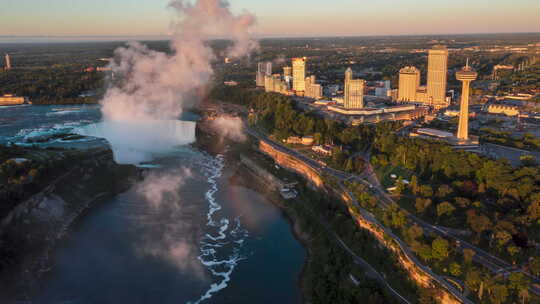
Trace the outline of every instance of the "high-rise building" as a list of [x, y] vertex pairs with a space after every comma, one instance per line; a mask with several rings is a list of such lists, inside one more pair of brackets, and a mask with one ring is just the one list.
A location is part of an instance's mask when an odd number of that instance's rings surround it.
[[446, 94], [447, 84], [448, 62], [448, 57], [449, 53], [446, 46], [435, 46], [429, 51], [428, 60], [427, 83], [427, 91], [428, 99], [427, 103], [434, 106], [447, 106]]
[[272, 74], [273, 69], [272, 62], [266, 62], [266, 67], [265, 69], [266, 75], [271, 76]]
[[345, 83], [346, 83], [351, 80], [353, 79], [353, 71], [349, 66], [345, 72]]
[[287, 66], [283, 67], [284, 78], [285, 77], [292, 77], [292, 67], [288, 66]]
[[282, 94], [287, 94], [288, 88], [287, 84], [286, 83], [282, 78], [280, 74], [276, 74], [269, 76], [265, 76], [265, 91], [268, 92], [274, 92]]
[[11, 62], [9, 54], [5, 54], [5, 69], [6, 71], [11, 69]]
[[293, 58], [292, 62], [293, 76], [293, 90], [296, 92], [304, 92], [306, 87], [305, 85], [306, 71], [306, 63], [307, 59], [308, 58], [305, 57], [301, 58]]
[[399, 88], [398, 101], [403, 102], [417, 101], [417, 93], [419, 89], [420, 85], [420, 71], [416, 67], [408, 66], [401, 69], [399, 73]]
[[323, 89], [322, 85], [316, 83], [316, 76], [313, 75], [305, 78], [305, 86], [306, 88], [304, 96], [307, 97], [317, 99], [321, 99], [323, 94]]
[[344, 85], [343, 89], [344, 93], [344, 101], [349, 95], [349, 91], [348, 93], [349, 87], [349, 83], [352, 79], [353, 81], [353, 71], [350, 67], [346, 69], [345, 74]]
[[344, 90], [344, 107], [347, 109], [360, 109], [364, 107], [364, 97], [365, 81], [361, 79], [354, 79], [352, 68], [348, 68], [345, 73]]
[[260, 87], [263, 86], [265, 86], [265, 76], [266, 76], [264, 63], [260, 62], [259, 61], [256, 75], [256, 85]]
[[323, 98], [323, 86], [320, 84], [312, 84], [311, 90], [312, 92], [312, 98], [319, 100]]
[[419, 102], [439, 108], [448, 106], [446, 95], [447, 85], [448, 61], [448, 49], [444, 46], [435, 46], [429, 51], [428, 60], [427, 83], [425, 87], [420, 86], [421, 79], [420, 72], [417, 68], [408, 66], [400, 70], [399, 81], [399, 86], [398, 101], [403, 102]]
[[271, 76], [265, 75], [264, 79], [264, 87], [266, 92], [274, 92], [274, 78]]
[[347, 109], [362, 109], [364, 106], [364, 96], [365, 80], [359, 79], [352, 79], [347, 82], [345, 91], [344, 102], [344, 107]]
[[312, 77], [309, 76], [305, 78], [305, 95], [307, 98], [310, 92], [310, 88], [312, 83]]
[[478, 74], [469, 66], [467, 60], [467, 65], [461, 70], [456, 73], [456, 78], [463, 83], [463, 86], [461, 99], [459, 121], [458, 132], [456, 137], [461, 140], [469, 140], [469, 133], [468, 135], [469, 128], [468, 124], [469, 116], [469, 104], [470, 86], [471, 82], [477, 79]]
[[265, 76], [271, 76], [272, 74], [272, 63], [270, 62], [259, 62], [256, 77], [256, 82], [257, 86], [262, 87], [266, 86], [265, 85]]

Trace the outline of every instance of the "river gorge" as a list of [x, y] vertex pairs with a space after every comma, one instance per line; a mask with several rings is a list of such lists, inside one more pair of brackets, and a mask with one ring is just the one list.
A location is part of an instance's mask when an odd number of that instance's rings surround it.
[[[140, 142], [134, 142], [134, 147], [119, 152], [114, 146], [115, 160], [128, 163], [134, 159], [145, 168], [141, 180], [125, 192], [96, 204], [78, 219], [51, 254], [52, 267], [44, 275], [28, 300], [33, 303], [297, 303], [301, 299], [297, 281], [305, 258], [305, 250], [294, 238], [289, 224], [280, 211], [269, 201], [264, 192], [252, 187], [252, 177], [228, 152], [229, 146], [213, 154], [189, 144], [193, 121], [197, 118], [188, 112], [181, 119], [185, 122], [170, 123], [166, 131], [158, 127], [153, 131], [167, 133], [167, 149], [158, 151], [148, 150], [141, 154], [140, 143], [145, 147], [157, 146], [151, 140], [151, 134], [140, 134]], [[99, 107], [47, 106], [16, 106], [2, 109], [0, 113], [0, 141], [4, 143], [35, 144], [51, 147], [67, 144], [51, 134], [70, 133], [99, 136], [89, 131], [101, 131]], [[78, 138], [71, 143], [76, 149], [104, 143]], [[178, 137], [167, 132], [178, 132]]]

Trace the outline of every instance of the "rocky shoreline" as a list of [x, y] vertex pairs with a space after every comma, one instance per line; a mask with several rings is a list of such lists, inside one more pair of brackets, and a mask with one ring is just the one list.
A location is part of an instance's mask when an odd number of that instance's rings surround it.
[[[139, 170], [132, 166], [124, 166], [115, 164], [111, 149], [98, 149], [90, 152], [84, 151], [83, 159], [78, 162], [64, 174], [52, 182], [45, 188], [17, 206], [8, 216], [3, 219], [2, 244], [8, 246], [13, 243], [17, 259], [0, 271], [0, 282], [3, 286], [0, 296], [1, 303], [14, 303], [31, 300], [31, 295], [39, 286], [40, 280], [52, 267], [54, 262], [50, 257], [52, 252], [60, 241], [67, 236], [71, 227], [90, 209], [109, 198], [125, 191], [138, 180], [140, 174]], [[18, 243], [9, 242], [14, 239]]]
[[[306, 254], [306, 258], [302, 266], [302, 269], [298, 276], [297, 282], [300, 296], [300, 303], [306, 303], [305, 286], [305, 281], [307, 268], [312, 257], [312, 250], [310, 246], [312, 237], [308, 232], [303, 229], [300, 223], [300, 219], [293, 209], [287, 207], [286, 202], [280, 195], [278, 191], [269, 189], [268, 183], [275, 183], [275, 180], [280, 178], [275, 177], [270, 180], [267, 178], [255, 173], [256, 169], [248, 167], [247, 173], [252, 178], [253, 183], [245, 184], [245, 186], [264, 195], [282, 213], [289, 224], [291, 232], [296, 240], [305, 248]], [[249, 141], [242, 143], [235, 143], [223, 138], [217, 140], [218, 134], [211, 129], [211, 128], [202, 121], [197, 126], [197, 142], [194, 146], [211, 154], [223, 154], [228, 159], [234, 159], [238, 166], [247, 167], [247, 165], [241, 161], [241, 156], [249, 158], [254, 154], [259, 153], [256, 149], [256, 145]], [[252, 162], [256, 166], [256, 160]], [[228, 147], [237, 147], [233, 148], [228, 149]]]
[[[288, 207], [286, 202], [276, 190], [269, 190], [268, 184], [275, 182], [276, 177], [268, 179], [268, 177], [257, 173], [255, 168], [250, 167], [253, 166], [258, 166], [254, 163], [250, 166], [243, 161], [242, 165], [248, 168], [249, 175], [254, 178], [255, 182], [246, 186], [260, 193], [263, 193], [268, 200], [276, 207], [280, 210], [289, 224], [292, 233], [294, 237], [304, 248], [306, 252], [306, 258], [303, 263], [301, 272], [299, 273], [297, 281], [300, 294], [300, 303], [306, 303], [305, 289], [304, 286], [305, 275], [309, 262], [311, 261], [312, 255], [311, 243], [312, 237], [307, 231], [303, 229], [300, 223], [300, 219], [297, 213], [293, 209]], [[296, 202], [290, 201], [288, 203], [294, 203]]]

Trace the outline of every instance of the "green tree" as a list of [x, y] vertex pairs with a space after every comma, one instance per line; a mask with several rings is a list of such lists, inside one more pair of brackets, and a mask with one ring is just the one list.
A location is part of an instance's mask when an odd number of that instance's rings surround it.
[[533, 257], [530, 262], [529, 265], [530, 270], [534, 275], [539, 276], [540, 274], [540, 257]]
[[422, 244], [424, 245], [421, 245], [417, 252], [421, 258], [425, 261], [430, 261], [434, 258], [433, 255], [432, 248], [428, 245]]
[[420, 195], [426, 198], [429, 198], [433, 196], [433, 190], [431, 186], [427, 185], [422, 185], [420, 188]]
[[504, 246], [512, 239], [512, 235], [506, 231], [504, 230], [499, 230], [497, 231], [496, 231], [494, 236], [497, 241], [498, 246], [502, 248]]
[[462, 270], [460, 265], [454, 262], [450, 264], [449, 270], [450, 274], [456, 277], [458, 277], [462, 274]]
[[515, 246], [509, 246], [507, 247], [507, 251], [511, 256], [515, 256], [519, 254], [521, 250], [519, 247]]
[[475, 253], [476, 252], [470, 249], [467, 248], [463, 250], [463, 257], [466, 263], [470, 265], [470, 263], [471, 265], [475, 254]]
[[482, 281], [482, 275], [481, 271], [473, 267], [467, 272], [465, 279], [465, 284], [468, 289], [473, 291], [474, 292], [479, 292]]
[[417, 239], [422, 237], [423, 235], [423, 229], [419, 226], [415, 224], [414, 223], [406, 232], [406, 238], [410, 244], [411, 243], [417, 240]]
[[508, 290], [506, 286], [501, 284], [495, 284], [495, 285], [491, 287], [490, 300], [495, 304], [501, 304], [506, 303], [506, 301], [508, 297]]
[[444, 202], [437, 205], [437, 213], [438, 217], [440, 217], [446, 215], [451, 215], [454, 210], [455, 212], [456, 208], [450, 203], [448, 202]]
[[437, 237], [432, 243], [432, 255], [434, 259], [441, 261], [446, 259], [449, 255], [449, 243], [446, 239], [439, 237]]
[[428, 207], [432, 204], [432, 200], [428, 198], [416, 198], [415, 203], [415, 207], [418, 213], [424, 213]]
[[471, 200], [467, 198], [461, 197], [456, 197], [454, 200], [457, 205], [458, 206], [462, 208], [466, 208], [470, 206], [471, 202]]
[[515, 292], [515, 294], [519, 296], [520, 292], [523, 290], [528, 290], [529, 287], [531, 282], [530, 281], [523, 273], [512, 273], [509, 277], [508, 279], [509, 283], [509, 288]]
[[467, 211], [467, 222], [473, 231], [474, 231], [479, 235], [484, 231], [491, 229], [492, 225], [491, 221], [486, 216], [482, 215], [477, 215], [476, 211], [472, 210], [468, 210], [470, 211]]
[[440, 186], [439, 187], [437, 191], [437, 197], [441, 198], [445, 198], [450, 195], [453, 191], [453, 189], [449, 186], [445, 184], [444, 184]]
[[410, 188], [413, 194], [417, 194], [418, 190], [418, 177], [417, 179], [416, 175], [413, 175], [411, 179], [410, 186]]
[[532, 203], [531, 203], [527, 209], [528, 218], [530, 222], [534, 222], [540, 219], [540, 200]]

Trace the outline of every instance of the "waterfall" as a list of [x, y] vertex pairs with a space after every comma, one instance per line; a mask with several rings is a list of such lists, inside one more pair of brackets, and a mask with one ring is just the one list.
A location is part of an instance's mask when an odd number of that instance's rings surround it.
[[115, 161], [120, 164], [139, 164], [151, 161], [157, 156], [173, 152], [179, 147], [195, 142], [196, 138], [195, 132], [196, 126], [196, 122], [169, 120], [164, 121], [152, 120], [154, 121], [130, 122], [108, 121], [81, 127], [74, 131], [81, 135], [102, 138], [106, 139], [110, 144], [114, 154]]

